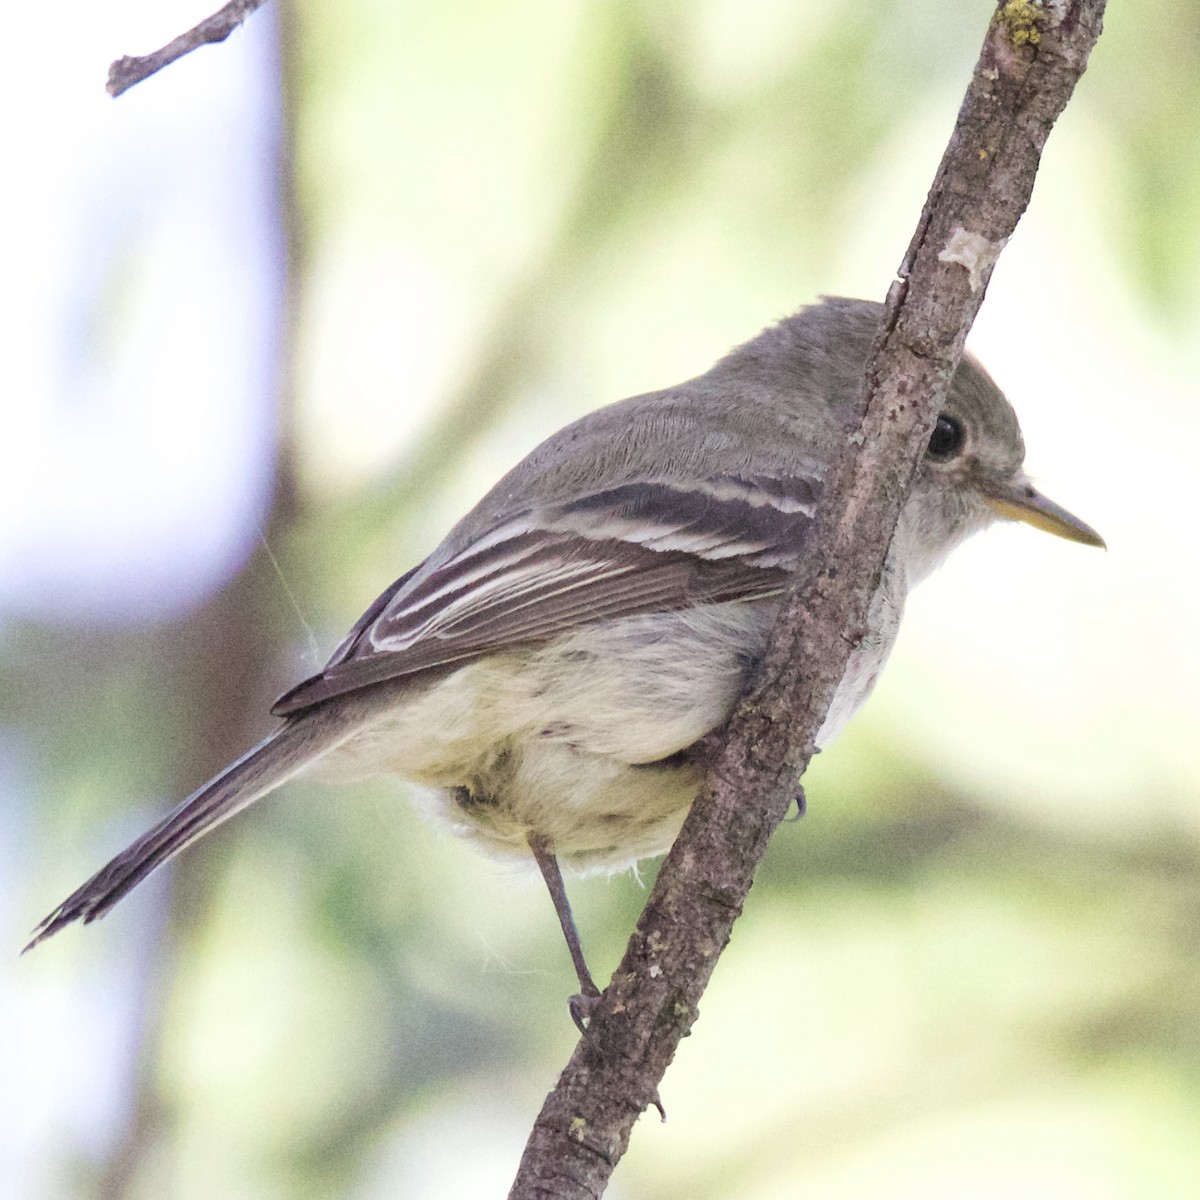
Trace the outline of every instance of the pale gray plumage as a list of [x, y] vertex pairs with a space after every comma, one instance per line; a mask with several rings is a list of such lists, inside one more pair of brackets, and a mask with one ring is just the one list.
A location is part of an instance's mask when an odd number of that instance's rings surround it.
[[[366, 612], [320, 673], [284, 695], [273, 710], [285, 720], [271, 737], [189, 798], [64, 902], [36, 931], [34, 943], [75, 920], [99, 917], [144, 876], [223, 820], [309, 765], [342, 776], [388, 772], [434, 789], [430, 810], [492, 851], [528, 857], [530, 840], [582, 870], [616, 870], [668, 847], [703, 776], [697, 744], [723, 723], [763, 647], [790, 571], [803, 559], [822, 485], [872, 343], [882, 306], [861, 301], [828, 299], [773, 326], [688, 383], [602, 408], [552, 436], [503, 478], [425, 561], [386, 591]], [[979, 365], [967, 358], [955, 376], [934, 441], [904, 508], [862, 642], [857, 646], [820, 737], [827, 742], [867, 696], [892, 646], [906, 593], [961, 541], [1001, 515], [1023, 519], [1075, 540], [1100, 544], [1094, 532], [1035, 492], [1021, 471], [1024, 449], [1013, 410]]]

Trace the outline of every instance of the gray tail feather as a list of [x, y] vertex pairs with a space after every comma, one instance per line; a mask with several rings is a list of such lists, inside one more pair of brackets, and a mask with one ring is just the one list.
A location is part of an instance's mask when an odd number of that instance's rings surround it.
[[362, 722], [350, 719], [344, 706], [324, 706], [299, 714], [196, 791], [83, 884], [37, 926], [25, 952], [78, 919], [86, 923], [105, 915], [119, 900], [147, 876], [207, 832], [277, 787], [348, 738]]

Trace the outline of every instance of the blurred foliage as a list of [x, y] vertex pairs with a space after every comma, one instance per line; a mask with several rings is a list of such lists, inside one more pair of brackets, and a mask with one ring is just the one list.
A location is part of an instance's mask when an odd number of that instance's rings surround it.
[[[276, 463], [286, 494], [269, 531], [286, 582], [324, 647], [537, 437], [597, 403], [701, 370], [729, 341], [823, 290], [883, 294], [947, 135], [991, 6], [751, 0], [459, 3], [310, 2], [281, 16], [295, 196], [284, 196], [293, 247], [286, 441]], [[1200, 984], [1196, 825], [1045, 821], [1005, 804], [1003, 781], [963, 783], [894, 714], [897, 701], [860, 721], [807, 781], [810, 814], [778, 834], [731, 947], [662, 1093], [671, 1121], [640, 1126], [611, 1194], [631, 1198], [990, 1196], [1192, 1197], [1200, 1170]], [[502, 1195], [528, 1128], [575, 1036], [565, 1011], [570, 969], [539, 881], [511, 876], [422, 826], [398, 786], [367, 784], [337, 792], [297, 784], [188, 853], [175, 881], [37, 962], [34, 998], [82, 990], [136, 1023], [94, 1067], [117, 1081], [93, 1141], [62, 1140], [63, 1196], [286, 1198]], [[40, 800], [17, 904], [23, 922], [265, 727], [265, 701], [313, 663], [291, 602], [261, 554], [217, 595], [177, 622], [120, 631], [5, 625], [0, 706]], [[1195, 350], [1200, 248], [1200, 11], [1184, 0], [1133, 0], [1114, 6], [1092, 69], [1050, 146], [1042, 189], [1111, 251], [1131, 306], [1155, 312]], [[646, 891], [626, 877], [571, 885], [597, 976], [615, 965]], [[1199, 775], [1192, 760], [1138, 785], [1189, 805]], [[1088, 164], [1077, 191], [1065, 164]]]

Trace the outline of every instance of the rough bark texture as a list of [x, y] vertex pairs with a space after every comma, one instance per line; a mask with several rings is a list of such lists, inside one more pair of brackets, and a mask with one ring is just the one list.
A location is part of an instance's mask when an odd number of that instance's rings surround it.
[[200, 46], [222, 42], [256, 10], [263, 4], [266, 0], [231, 0], [218, 11], [174, 39], [168, 44], [146, 56], [125, 56], [111, 63], [106, 89], [113, 98]]
[[660, 873], [622, 962], [535, 1124], [509, 1199], [589, 1200], [602, 1194], [640, 1113], [656, 1100], [658, 1085], [678, 1046], [696, 1018], [698, 1002], [741, 909], [770, 835], [787, 812], [814, 748], [814, 738], [864, 620], [899, 513], [998, 254], [1028, 203], [1043, 145], [1082, 72], [1101, 28], [1104, 0], [1006, 0], [994, 15], [952, 136], [889, 301], [860, 396], [861, 427], [850, 426], [819, 517], [812, 555], [783, 608], [764, 661], [726, 731], [707, 781]]

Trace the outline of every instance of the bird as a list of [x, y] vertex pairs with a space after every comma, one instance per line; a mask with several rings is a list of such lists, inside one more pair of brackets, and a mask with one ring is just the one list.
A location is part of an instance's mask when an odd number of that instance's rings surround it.
[[[549, 437], [498, 482], [427, 557], [388, 587], [363, 613], [320, 671], [279, 697], [271, 711], [281, 722], [264, 740], [196, 790], [64, 900], [34, 930], [27, 950], [74, 922], [101, 918], [139, 882], [205, 834], [303, 771], [349, 779], [385, 773], [422, 786], [425, 812], [497, 857], [536, 863], [548, 886], [581, 989], [571, 1002], [577, 1025], [600, 993], [589, 971], [567, 897], [560, 863], [580, 874], [621, 871], [669, 848], [704, 778], [706, 747], [724, 724], [765, 646], [783, 592], [808, 553], [815, 513], [882, 317], [882, 304], [825, 296], [763, 330], [690, 381], [600, 408]], [[896, 638], [906, 595], [967, 538], [1001, 519], [1017, 520], [1084, 545], [1105, 546], [1097, 531], [1040, 493], [1024, 471], [1024, 440], [1013, 408], [979, 363], [966, 354], [954, 375], [901, 514], [866, 621], [816, 741], [827, 745], [871, 692]]]

